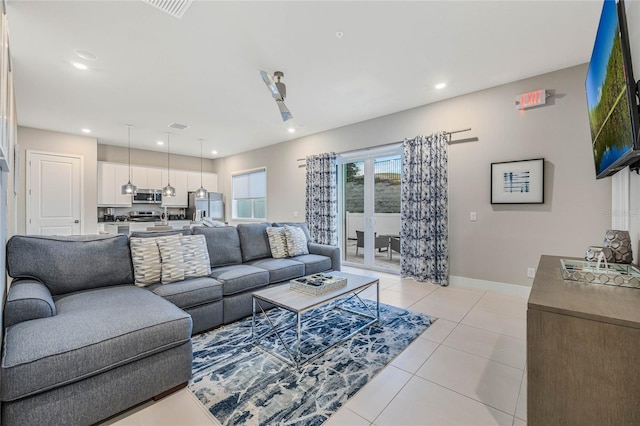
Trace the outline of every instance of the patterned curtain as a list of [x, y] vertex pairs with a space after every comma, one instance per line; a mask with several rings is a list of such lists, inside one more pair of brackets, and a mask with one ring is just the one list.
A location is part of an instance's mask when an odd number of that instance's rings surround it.
[[448, 167], [447, 142], [445, 134], [441, 132], [428, 137], [420, 136], [413, 139], [404, 141], [403, 150], [401, 192], [401, 276], [412, 277], [420, 281], [428, 281], [444, 286], [448, 285], [449, 268], [448, 257]]
[[313, 242], [337, 246], [337, 156], [334, 152], [306, 157], [306, 222]]

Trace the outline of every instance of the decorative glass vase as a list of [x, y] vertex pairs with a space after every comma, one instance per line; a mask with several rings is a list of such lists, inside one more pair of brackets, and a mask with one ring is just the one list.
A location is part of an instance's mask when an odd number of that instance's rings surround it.
[[603, 246], [605, 248], [610, 248], [613, 259], [612, 260], [606, 259], [609, 261], [616, 263], [621, 263], [628, 264], [632, 263], [633, 258], [632, 251], [632, 245], [629, 233], [628, 231], [618, 230], [608, 230], [605, 235]]

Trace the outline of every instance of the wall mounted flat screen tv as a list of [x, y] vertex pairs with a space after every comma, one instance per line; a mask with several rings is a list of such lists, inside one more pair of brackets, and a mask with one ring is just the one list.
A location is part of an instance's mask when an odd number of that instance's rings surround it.
[[592, 55], [585, 83], [591, 135], [596, 174], [598, 179], [612, 175], [621, 169], [639, 161], [640, 151], [638, 144], [638, 104], [636, 99], [637, 85], [633, 77], [624, 1], [605, 0], [602, 11]]

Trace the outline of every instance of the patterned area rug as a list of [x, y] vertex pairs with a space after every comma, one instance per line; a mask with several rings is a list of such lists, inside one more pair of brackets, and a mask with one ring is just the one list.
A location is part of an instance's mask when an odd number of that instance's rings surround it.
[[[380, 323], [363, 330], [318, 358], [297, 369], [254, 345], [252, 335], [252, 322], [251, 317], [193, 338], [193, 377], [189, 384], [190, 389], [219, 422], [225, 425], [258, 425], [291, 424], [320, 425], [339, 408], [432, 323], [433, 319], [425, 315], [380, 303]], [[329, 305], [304, 314], [302, 352], [311, 354], [361, 326], [367, 320], [340, 309], [332, 309], [339, 305], [353, 311], [368, 313], [360, 302], [340, 300]], [[283, 333], [284, 342], [295, 347], [295, 317], [289, 312], [276, 308], [267, 313], [277, 327], [292, 327], [292, 332]], [[262, 343], [271, 342], [268, 348], [286, 356], [281, 342], [272, 334], [261, 339]], [[263, 317], [259, 317], [257, 322], [260, 335], [270, 330]], [[364, 300], [370, 310], [375, 312], [375, 302]]]

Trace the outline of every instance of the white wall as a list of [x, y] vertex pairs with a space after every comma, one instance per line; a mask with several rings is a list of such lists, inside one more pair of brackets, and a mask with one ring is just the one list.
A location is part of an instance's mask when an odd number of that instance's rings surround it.
[[32, 150], [46, 152], [79, 155], [83, 156], [84, 182], [84, 212], [83, 221], [85, 234], [97, 234], [97, 215], [96, 211], [97, 205], [97, 140], [93, 138], [19, 126], [18, 131], [19, 158], [20, 160], [19, 191], [17, 199], [17, 234], [24, 234], [26, 230], [26, 161], [26, 150]]
[[[587, 66], [581, 65], [390, 115], [225, 158], [220, 171], [220, 182], [227, 197], [231, 195], [230, 177], [233, 172], [261, 167], [267, 167], [268, 191], [267, 217], [269, 221], [304, 220], [305, 202], [305, 164], [296, 160], [308, 155], [331, 151], [340, 152], [384, 144], [435, 131], [472, 128], [471, 132], [458, 135], [454, 139], [476, 137], [478, 141], [454, 144], [449, 148], [450, 260], [450, 275], [530, 286], [533, 280], [526, 278], [527, 267], [537, 267], [540, 254], [583, 256], [586, 246], [601, 243], [605, 231], [610, 225], [611, 185], [607, 180], [596, 181], [592, 159], [584, 83]], [[490, 205], [490, 162], [545, 157], [545, 205]], [[514, 109], [513, 102], [518, 94], [542, 88], [553, 91], [556, 96], [545, 106], [521, 112]], [[469, 222], [470, 211], [477, 212], [478, 222]]]

